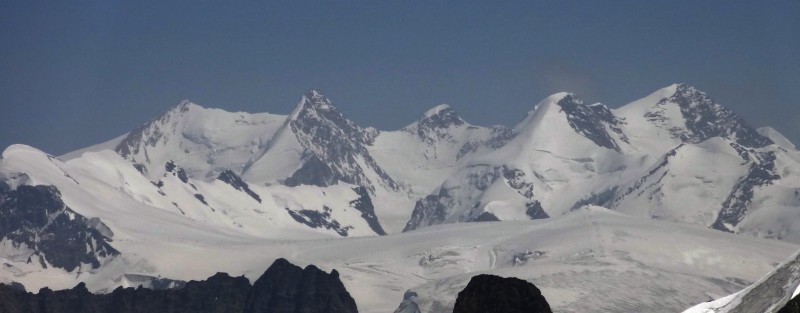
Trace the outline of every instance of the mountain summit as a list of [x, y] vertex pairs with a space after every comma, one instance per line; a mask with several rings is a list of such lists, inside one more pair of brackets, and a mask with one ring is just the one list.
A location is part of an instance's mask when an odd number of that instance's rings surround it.
[[[721, 137], [733, 140], [747, 147], [760, 148], [773, 143], [770, 139], [761, 135], [746, 123], [744, 119], [725, 107], [716, 102], [707, 94], [688, 84], [680, 83], [663, 88], [644, 98], [622, 107], [616, 111], [630, 123], [638, 134], [654, 139], [659, 138], [687, 143], [698, 143], [713, 137]], [[667, 138], [660, 134], [668, 135]]]

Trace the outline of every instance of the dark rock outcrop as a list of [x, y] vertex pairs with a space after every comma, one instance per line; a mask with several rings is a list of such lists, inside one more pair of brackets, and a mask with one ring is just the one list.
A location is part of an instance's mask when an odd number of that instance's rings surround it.
[[487, 212], [483, 212], [482, 214], [477, 217], [474, 221], [477, 222], [492, 222], [501, 221], [500, 219], [496, 217], [493, 213]]
[[800, 313], [800, 297], [796, 297], [788, 302], [782, 309], [777, 312], [779, 313]]
[[356, 304], [344, 287], [335, 270], [328, 274], [313, 266], [309, 266], [304, 269], [293, 265], [283, 259], [279, 259], [251, 286], [246, 277], [232, 277], [224, 273], [219, 273], [204, 281], [190, 281], [181, 289], [157, 290], [141, 288], [118, 288], [109, 294], [97, 295], [90, 293], [82, 282], [70, 290], [53, 291], [46, 288], [40, 290], [38, 294], [29, 293], [15, 286], [0, 285], [0, 313], [148, 313], [152, 312], [171, 313], [239, 313], [339, 313], [357, 312]]
[[[521, 196], [529, 201], [525, 201], [526, 214], [532, 219], [539, 219], [550, 218], [539, 201], [535, 199], [534, 186], [534, 178], [527, 175], [522, 170], [501, 166], [476, 165], [472, 167], [461, 176], [455, 176], [442, 184], [437, 192], [420, 199], [416, 203], [410, 219], [403, 230], [405, 232], [420, 228], [443, 223], [447, 221], [470, 222], [501, 221], [494, 213], [485, 211], [486, 204], [480, 202], [480, 197], [474, 197], [469, 194], [479, 194], [489, 189], [495, 182], [503, 182], [510, 188], [514, 190]], [[465, 207], [471, 208], [468, 213], [461, 216], [454, 216], [453, 212]], [[467, 201], [458, 200], [468, 197]]]
[[248, 184], [239, 176], [230, 170], [226, 170], [219, 174], [217, 179], [230, 185], [236, 190], [244, 192], [261, 204], [262, 201], [259, 195], [250, 189]]
[[713, 137], [719, 137], [726, 138], [750, 148], [758, 148], [773, 144], [772, 140], [760, 134], [746, 123], [744, 119], [728, 109], [717, 103], [705, 93], [689, 85], [681, 83], [676, 86], [676, 91], [672, 96], [663, 99], [655, 106], [659, 109], [648, 113], [644, 117], [651, 122], [658, 124], [669, 118], [663, 107], [671, 103], [677, 104], [685, 121], [685, 128], [674, 128], [669, 130], [674, 138], [679, 138], [685, 143], [698, 143]]
[[284, 259], [278, 259], [270, 267], [254, 284], [247, 298], [247, 303], [243, 313], [278, 312], [306, 313], [317, 312], [336, 313], [357, 312], [356, 303], [346, 290], [339, 278], [339, 273], [335, 269], [329, 274], [312, 265], [302, 269], [290, 263]]
[[507, 278], [491, 275], [479, 275], [472, 278], [465, 289], [459, 292], [454, 308], [453, 313], [481, 313], [492, 312], [515, 313], [552, 313], [549, 305], [537, 287], [531, 283], [517, 278]]
[[282, 183], [288, 186], [306, 185], [327, 186], [342, 182], [364, 187], [374, 192], [377, 185], [390, 190], [397, 190], [400, 186], [377, 164], [366, 147], [374, 143], [378, 131], [371, 128], [362, 128], [342, 115], [329, 99], [325, 97], [316, 90], [312, 90], [304, 96], [296, 109], [292, 113], [288, 122], [289, 127], [304, 150], [303, 165]]
[[566, 115], [569, 125], [579, 134], [592, 141], [599, 146], [620, 152], [620, 148], [614, 138], [609, 132], [609, 130], [615, 132], [620, 139], [627, 142], [628, 139], [619, 127], [621, 123], [606, 106], [599, 104], [588, 106], [584, 105], [582, 101], [573, 95], [570, 94], [556, 103]]
[[98, 268], [107, 259], [120, 253], [109, 244], [110, 239], [102, 234], [100, 225], [104, 225], [98, 220], [93, 221], [75, 212], [65, 205], [57, 188], [53, 186], [33, 186], [21, 185], [16, 190], [0, 191], [0, 240], [9, 240], [15, 248], [31, 250], [27, 262], [36, 262], [45, 267], [51, 266], [64, 269], [71, 272], [88, 263], [93, 268]]
[[344, 237], [348, 236], [349, 231], [354, 227], [350, 226], [345, 226], [331, 216], [332, 209], [326, 206], [323, 206], [323, 210], [321, 211], [303, 209], [299, 210], [293, 210], [289, 208], [285, 208], [288, 214], [297, 222], [305, 225], [311, 228], [322, 228], [335, 231], [339, 235]]
[[366, 220], [371, 229], [377, 234], [382, 236], [387, 234], [382, 227], [375, 213], [373, 204], [369, 193], [367, 189], [363, 187], [357, 187], [352, 189], [359, 195], [359, 198], [354, 200], [350, 202], [350, 206], [362, 213], [361, 217]]
[[715, 222], [710, 226], [715, 229], [730, 232], [734, 232], [733, 228], [739, 224], [746, 216], [750, 208], [754, 198], [754, 193], [758, 188], [771, 185], [782, 177], [778, 173], [775, 162], [777, 158], [774, 152], [766, 152], [762, 153], [753, 153], [754, 158], [744, 152], [745, 161], [750, 163], [748, 170], [746, 175], [740, 178], [729, 195], [724, 202]]
[[526, 203], [526, 215], [531, 219], [545, 219], [550, 217], [544, 210], [541, 204], [538, 200], [536, 200]]
[[457, 112], [447, 105], [443, 104], [436, 107], [430, 110], [416, 122], [403, 130], [414, 134], [423, 142], [430, 144], [440, 140], [453, 139], [449, 129], [455, 127], [459, 127], [467, 123], [459, 116]]
[[173, 161], [170, 161], [165, 164], [165, 168], [166, 172], [165, 175], [166, 177], [166, 173], [171, 173], [176, 176], [184, 183], [188, 183], [188, 176], [184, 169], [176, 165]]
[[[343, 237], [348, 236], [350, 231], [354, 228], [352, 225], [345, 225], [333, 217], [333, 209], [324, 204], [320, 210], [316, 208], [300, 209], [285, 208], [288, 214], [297, 222], [305, 225], [311, 228], [321, 228], [335, 231], [339, 235]], [[374, 211], [374, 207], [368, 190], [364, 187], [359, 186], [352, 189], [359, 197], [349, 202], [350, 207], [362, 213], [360, 217], [365, 220], [372, 231], [379, 235], [386, 235]]]
[[409, 290], [404, 293], [403, 300], [399, 306], [393, 313], [421, 313], [421, 311], [418, 306], [418, 305], [415, 301], [417, 297], [417, 293]]

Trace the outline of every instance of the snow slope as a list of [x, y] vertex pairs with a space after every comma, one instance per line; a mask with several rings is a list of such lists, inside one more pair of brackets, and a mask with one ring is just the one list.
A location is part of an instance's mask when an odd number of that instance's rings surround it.
[[115, 148], [118, 153], [138, 166], [151, 178], [155, 178], [163, 173], [163, 165], [171, 160], [180, 164], [194, 177], [212, 178], [226, 169], [240, 171], [260, 146], [269, 140], [286, 117], [267, 113], [253, 114], [238, 112], [228, 112], [217, 109], [207, 109], [185, 100], [180, 104], [128, 134]]
[[[51, 185], [60, 189], [65, 204], [84, 216], [101, 218], [114, 232], [114, 238], [125, 240], [131, 233], [144, 234], [158, 238], [177, 236], [191, 236], [195, 229], [209, 229], [219, 233], [275, 238], [297, 238], [332, 235], [374, 235], [375, 233], [351, 202], [361, 198], [352, 185], [340, 184], [324, 188], [309, 186], [288, 187], [279, 185], [270, 187], [247, 185], [253, 196], [218, 179], [210, 181], [195, 180], [188, 177], [183, 169], [170, 162], [164, 165], [163, 174], [154, 181], [140, 173], [127, 161], [113, 151], [87, 152], [82, 157], [64, 162], [28, 146], [14, 145], [3, 151], [0, 171], [12, 184]], [[296, 216], [313, 215], [305, 210], [324, 213], [327, 207], [332, 212], [323, 220], [318, 228], [298, 222]], [[157, 219], [165, 227], [148, 227]]]
[[548, 220], [489, 223], [467, 223], [437, 226], [395, 235], [372, 237], [279, 240], [219, 233], [212, 229], [198, 229], [190, 236], [176, 235], [167, 240], [145, 235], [116, 240], [112, 243], [126, 257], [94, 273], [85, 272], [77, 275], [49, 268], [44, 274], [13, 264], [23, 273], [14, 277], [7, 269], [0, 272], [3, 280], [13, 279], [34, 290], [46, 284], [57, 289], [70, 287], [83, 280], [92, 291], [108, 291], [120, 283], [123, 272], [185, 280], [200, 279], [221, 271], [256, 279], [275, 258], [284, 257], [296, 264], [314, 264], [326, 270], [336, 269], [362, 312], [391, 312], [402, 302], [405, 291], [409, 289], [418, 294], [415, 302], [423, 312], [450, 312], [457, 294], [475, 274], [486, 273], [527, 279], [540, 287], [555, 311], [562, 312], [677, 312], [696, 303], [740, 290], [799, 247], [792, 244], [740, 236], [707, 229], [627, 216], [598, 207], [585, 207], [569, 214]]

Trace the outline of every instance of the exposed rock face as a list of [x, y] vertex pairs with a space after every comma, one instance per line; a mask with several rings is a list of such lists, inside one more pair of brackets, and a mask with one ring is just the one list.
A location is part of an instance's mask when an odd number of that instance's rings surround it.
[[373, 192], [378, 185], [390, 190], [396, 190], [398, 185], [377, 163], [372, 157], [366, 147], [374, 143], [378, 131], [371, 128], [364, 129], [344, 117], [333, 104], [316, 90], [312, 91], [304, 96], [301, 102], [289, 118], [289, 125], [301, 146], [305, 149], [303, 166], [282, 183], [289, 186], [305, 185], [328, 186], [341, 181], [347, 183], [365, 187]]
[[421, 313], [420, 309], [415, 301], [417, 296], [417, 293], [410, 290], [407, 290], [404, 295], [403, 300], [399, 306], [393, 313]]
[[477, 151], [480, 147], [484, 146], [492, 150], [496, 150], [504, 146], [516, 136], [516, 133], [511, 129], [504, 126], [493, 126], [490, 128], [491, 134], [486, 140], [469, 140], [460, 148], [456, 158], [459, 159]]
[[726, 311], [728, 313], [741, 313], [760, 312], [771, 313], [776, 311], [791, 299], [791, 295], [800, 283], [800, 253], [796, 253], [765, 277], [760, 280], [743, 291], [727, 306], [732, 307]]
[[589, 139], [599, 146], [614, 150], [620, 152], [619, 146], [609, 132], [614, 131], [623, 141], [627, 141], [627, 138], [619, 127], [620, 122], [607, 107], [601, 104], [590, 106], [584, 105], [582, 101], [573, 95], [568, 95], [557, 103], [561, 110], [566, 114], [569, 125], [578, 133]]
[[440, 105], [425, 113], [423, 117], [418, 120], [413, 126], [405, 130], [413, 133], [417, 135], [421, 141], [428, 143], [432, 143], [438, 140], [447, 139], [451, 139], [452, 135], [447, 131], [452, 127], [457, 127], [466, 124], [457, 113], [457, 112], [447, 105]]
[[374, 206], [371, 198], [368, 191], [365, 187], [357, 187], [353, 189], [359, 196], [359, 198], [350, 202], [350, 206], [361, 212], [362, 212], [361, 217], [365, 219], [370, 227], [376, 234], [381, 235], [388, 235], [384, 230], [380, 224], [375, 212]]
[[526, 215], [532, 219], [545, 219], [550, 217], [544, 210], [540, 202], [538, 201], [531, 201], [533, 202], [528, 202], [526, 205], [527, 210], [526, 211]]
[[245, 277], [232, 277], [224, 273], [219, 273], [204, 281], [190, 281], [182, 289], [156, 290], [140, 288], [118, 288], [109, 294], [101, 295], [90, 294], [83, 283], [70, 290], [54, 291], [44, 288], [37, 294], [32, 294], [13, 286], [0, 285], [0, 313], [139, 313], [151, 312], [172, 313], [238, 312], [257, 313], [298, 313], [357, 312], [355, 303], [339, 279], [336, 270], [329, 274], [312, 266], [302, 269], [282, 259], [278, 259], [252, 287]]
[[8, 241], [14, 248], [28, 251], [28, 262], [38, 262], [44, 267], [52, 266], [64, 269], [71, 272], [86, 263], [93, 268], [99, 268], [103, 261], [119, 254], [108, 242], [110, 239], [103, 235], [100, 230], [108, 228], [98, 220], [93, 221], [73, 211], [62, 202], [60, 193], [54, 186], [31, 186], [23, 185], [14, 190], [0, 191], [0, 241]]
[[302, 209], [300, 210], [292, 210], [288, 208], [285, 208], [287, 212], [293, 219], [299, 223], [304, 224], [312, 228], [322, 228], [332, 230], [341, 236], [345, 237], [348, 236], [348, 232], [352, 229], [352, 226], [345, 226], [331, 216], [332, 209], [324, 205], [322, 212], [311, 210]]
[[334, 269], [330, 274], [324, 272], [312, 265], [302, 269], [283, 259], [278, 259], [273, 264], [254, 284], [247, 298], [247, 304], [243, 312], [248, 313], [271, 312], [319, 312], [334, 313], [357, 312], [356, 303], [346, 290], [337, 273]]
[[741, 291], [733, 295], [712, 302], [700, 304], [685, 311], [685, 313], [694, 312], [710, 313], [714, 312], [725, 313], [751, 313], [755, 312], [774, 313], [785, 313], [800, 312], [799, 301], [791, 297], [800, 284], [800, 253], [799, 251], [782, 263], [760, 280]]
[[[752, 128], [739, 116], [730, 110], [717, 103], [706, 94], [687, 84], [678, 84], [674, 95], [659, 102], [656, 106], [660, 107], [672, 104], [677, 104], [686, 123], [684, 128], [669, 129], [673, 136], [689, 143], [698, 143], [713, 137], [728, 138], [745, 146], [754, 148], [762, 147], [773, 143], [770, 139], [760, 134]], [[647, 114], [646, 118], [650, 121], [657, 124], [667, 118], [662, 110], [656, 110]]]
[[263, 202], [262, 201], [259, 195], [250, 189], [248, 184], [239, 176], [230, 170], [221, 172], [217, 179], [226, 183], [230, 185], [237, 190], [244, 192], [251, 197], [260, 203]]
[[479, 275], [472, 278], [465, 289], [459, 292], [454, 308], [453, 313], [479, 313], [492, 312], [515, 313], [552, 313], [550, 307], [538, 288], [529, 282], [515, 278], [505, 278], [492, 275]]
[[464, 172], [463, 177], [456, 177], [444, 183], [437, 193], [429, 195], [422, 199], [418, 200], [410, 218], [403, 231], [409, 231], [423, 227], [450, 222], [470, 222], [501, 221], [495, 214], [485, 211], [486, 204], [482, 202], [481, 194], [499, 180], [517, 193], [525, 200], [526, 215], [532, 219], [541, 219], [549, 217], [539, 201], [535, 199], [534, 184], [531, 180], [523, 171], [502, 166], [491, 167], [479, 164]]
[[429, 195], [422, 199], [418, 200], [413, 211], [410, 219], [402, 231], [405, 232], [413, 230], [423, 226], [443, 223], [447, 217], [448, 211], [448, 205], [444, 200], [451, 200], [453, 197], [449, 197], [446, 189], [442, 188], [438, 194]]
[[774, 152], [766, 152], [762, 153], [753, 153], [751, 158], [748, 153], [742, 153], [746, 162], [750, 163], [747, 174], [739, 180], [730, 194], [722, 205], [722, 208], [712, 228], [724, 231], [733, 232], [731, 228], [736, 226], [745, 218], [754, 198], [754, 190], [761, 187], [770, 185], [775, 181], [781, 178], [777, 171], [775, 163], [776, 157]]
[[177, 107], [157, 118], [152, 120], [131, 132], [115, 147], [115, 151], [119, 153], [123, 157], [131, 159], [134, 164], [140, 164], [149, 161], [146, 151], [148, 148], [155, 148], [157, 144], [169, 131], [170, 120], [190, 110], [190, 103], [187, 101], [182, 101]]

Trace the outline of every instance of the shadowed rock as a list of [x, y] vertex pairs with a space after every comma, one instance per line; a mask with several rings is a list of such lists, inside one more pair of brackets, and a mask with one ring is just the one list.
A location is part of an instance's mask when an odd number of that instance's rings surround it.
[[537, 287], [531, 283], [517, 278], [505, 278], [492, 275], [479, 275], [472, 278], [465, 289], [459, 292], [454, 308], [453, 313], [481, 313], [492, 312], [515, 313], [552, 313], [549, 305]]
[[38, 294], [29, 293], [17, 285], [7, 286], [0, 283], [0, 313], [148, 313], [152, 312], [169, 313], [268, 313], [357, 313], [355, 302], [346, 290], [335, 270], [329, 274], [313, 266], [309, 266], [304, 269], [293, 265], [283, 259], [279, 259], [251, 286], [246, 277], [232, 277], [224, 273], [219, 273], [204, 281], [189, 281], [182, 289], [156, 290], [141, 288], [117, 288], [111, 294], [97, 295], [90, 293], [82, 282], [70, 290], [53, 291], [44, 287]]
[[244, 313], [277, 312], [308, 313], [317, 312], [336, 313], [357, 312], [356, 303], [346, 290], [339, 278], [339, 273], [335, 269], [329, 274], [312, 265], [302, 269], [290, 263], [284, 259], [278, 259], [273, 264], [254, 284], [248, 297]]

